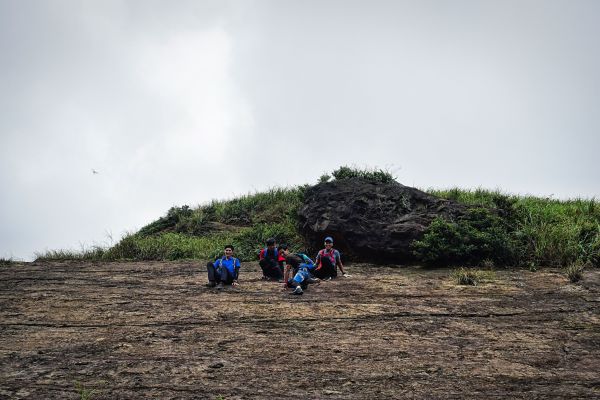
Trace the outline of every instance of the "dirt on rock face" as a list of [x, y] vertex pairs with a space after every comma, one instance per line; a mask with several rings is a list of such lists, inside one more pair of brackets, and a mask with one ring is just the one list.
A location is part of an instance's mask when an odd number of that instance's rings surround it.
[[92, 399], [323, 399], [540, 398], [600, 398], [600, 270], [586, 270], [582, 284], [570, 284], [559, 271], [498, 271], [492, 281], [475, 287], [457, 286], [449, 277], [449, 271], [352, 264], [347, 266], [352, 276], [310, 286], [303, 296], [292, 296], [277, 283], [261, 282], [258, 264], [242, 264], [241, 286], [218, 291], [203, 286], [206, 281], [204, 262], [140, 263], [54, 263], [12, 264], [0, 268], [0, 399], [82, 399], [93, 389]]

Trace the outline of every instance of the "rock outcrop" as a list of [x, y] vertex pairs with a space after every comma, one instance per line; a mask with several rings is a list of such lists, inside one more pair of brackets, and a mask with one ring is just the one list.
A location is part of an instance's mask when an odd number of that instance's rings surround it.
[[322, 248], [323, 240], [326, 236], [334, 236], [334, 247], [342, 251], [347, 259], [402, 263], [414, 260], [410, 246], [413, 241], [422, 238], [425, 230], [436, 216], [457, 217], [464, 213], [465, 207], [455, 202], [442, 199], [396, 182], [388, 183], [375, 183], [359, 178], [353, 178], [317, 184], [307, 190], [304, 204], [299, 211], [301, 230], [309, 245], [315, 249]]

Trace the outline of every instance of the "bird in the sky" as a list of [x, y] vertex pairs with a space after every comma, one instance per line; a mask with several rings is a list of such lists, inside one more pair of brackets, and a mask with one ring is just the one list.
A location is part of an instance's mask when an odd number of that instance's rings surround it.
[[100, 172], [96, 171], [98, 170], [92, 169], [91, 170], [93, 174], [97, 174]]

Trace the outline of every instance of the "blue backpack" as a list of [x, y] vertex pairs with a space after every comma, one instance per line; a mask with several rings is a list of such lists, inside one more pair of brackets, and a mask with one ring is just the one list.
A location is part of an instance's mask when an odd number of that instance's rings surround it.
[[[274, 250], [274, 255], [276, 262], [278, 258], [278, 251], [276, 247]], [[263, 257], [266, 258], [267, 258], [267, 254], [268, 248], [264, 248], [263, 251]]]
[[296, 257], [297, 256], [301, 259], [303, 264], [307, 264], [307, 265], [309, 268], [310, 269], [314, 268], [315, 264], [314, 263], [306, 254], [302, 253], [296, 253]]

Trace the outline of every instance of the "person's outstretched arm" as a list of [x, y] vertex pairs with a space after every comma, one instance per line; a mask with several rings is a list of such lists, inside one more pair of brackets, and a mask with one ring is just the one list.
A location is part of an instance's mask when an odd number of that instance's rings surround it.
[[315, 260], [315, 264], [316, 268], [314, 269], [319, 270], [321, 267], [321, 252], [319, 252], [316, 257]]
[[341, 256], [339, 252], [339, 251], [336, 250], [335, 259], [336, 257], [336, 264], [339, 268], [343, 276], [349, 276], [344, 270], [343, 265], [341, 260]]
[[291, 265], [286, 263], [284, 260], [284, 273], [283, 282], [284, 288], [287, 288], [287, 284], [289, 280], [290, 278], [291, 280], [290, 274], [291, 276]]

